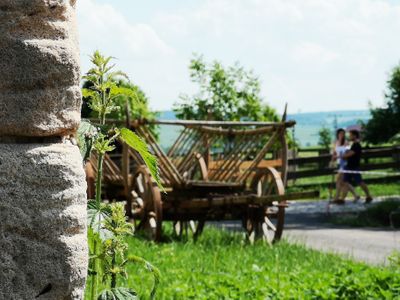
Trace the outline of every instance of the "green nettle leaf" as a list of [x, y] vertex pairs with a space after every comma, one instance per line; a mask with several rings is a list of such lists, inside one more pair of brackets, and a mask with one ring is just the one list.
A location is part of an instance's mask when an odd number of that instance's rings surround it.
[[96, 127], [92, 125], [89, 121], [83, 120], [82, 120], [78, 129], [77, 134], [78, 145], [84, 162], [89, 158], [92, 150], [94, 140], [96, 139], [97, 131]]
[[94, 200], [89, 200], [87, 206], [87, 211], [88, 225], [92, 228], [94, 232], [99, 234], [100, 238], [103, 240], [108, 239], [111, 234], [111, 232], [103, 228], [102, 224], [112, 215], [112, 211], [110, 206], [104, 203], [99, 203]]
[[[156, 181], [161, 188], [156, 158], [150, 153], [145, 142], [133, 132], [127, 129], [121, 129], [106, 124], [106, 119], [111, 112], [121, 110], [121, 99], [129, 99], [129, 103], [125, 104], [126, 112], [129, 112], [129, 105], [140, 106], [141, 102], [137, 94], [136, 90], [118, 85], [117, 77], [128, 78], [125, 74], [119, 71], [111, 72], [114, 66], [110, 64], [112, 57], [104, 57], [97, 50], [90, 59], [95, 66], [87, 74], [84, 79], [88, 80], [87, 88], [82, 89], [82, 94], [88, 102], [91, 109], [97, 112], [99, 124], [95, 127], [86, 121], [82, 122], [78, 137], [83, 158], [89, 157], [91, 149], [96, 152], [98, 163], [98, 173], [96, 179], [96, 199], [88, 201], [87, 211], [89, 228], [88, 235], [92, 242], [89, 246], [90, 252], [89, 274], [92, 278], [88, 287], [91, 300], [99, 299], [104, 300], [130, 300], [137, 299], [137, 293], [129, 288], [117, 287], [119, 279], [128, 277], [125, 266], [128, 261], [126, 257], [128, 249], [128, 244], [124, 237], [133, 234], [133, 226], [127, 220], [123, 203], [115, 204], [103, 203], [101, 198], [102, 184], [102, 173], [105, 155], [115, 149], [115, 140], [120, 139], [139, 153]], [[159, 271], [149, 263], [143, 260], [142, 264], [154, 275], [154, 284], [150, 298], [154, 299], [157, 285], [159, 281]], [[99, 294], [99, 283], [101, 278], [104, 285], [109, 285]]]
[[141, 257], [135, 256], [136, 255], [131, 255], [127, 258], [127, 262], [131, 262], [136, 263], [143, 264], [148, 271], [152, 273], [154, 281], [153, 288], [150, 294], [150, 299], [154, 299], [155, 297], [157, 288], [160, 281], [161, 275], [161, 273], [158, 268], [157, 268], [147, 261]]
[[128, 288], [121, 287], [117, 287], [119, 288], [107, 289], [102, 291], [98, 298], [98, 300], [135, 300], [140, 299], [137, 297], [137, 293], [133, 290]]
[[128, 145], [139, 153], [143, 159], [146, 165], [149, 169], [152, 176], [161, 190], [165, 191], [164, 190], [161, 183], [158, 166], [156, 157], [149, 152], [147, 145], [139, 136], [132, 131], [126, 128], [120, 129], [120, 134], [119, 138]]
[[133, 100], [133, 104], [136, 105], [140, 105], [141, 103], [137, 96], [136, 92], [129, 88], [114, 86], [110, 91], [110, 98], [113, 99], [119, 96], [124, 96], [129, 97]]

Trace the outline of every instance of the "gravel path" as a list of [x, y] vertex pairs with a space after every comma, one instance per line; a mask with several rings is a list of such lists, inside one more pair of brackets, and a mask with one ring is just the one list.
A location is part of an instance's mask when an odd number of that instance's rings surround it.
[[349, 202], [342, 206], [334, 205], [328, 205], [327, 200], [323, 201], [302, 201], [291, 203], [286, 214], [286, 221], [284, 233], [284, 238], [292, 242], [303, 243], [309, 247], [314, 249], [341, 254], [356, 260], [362, 261], [373, 264], [383, 264], [387, 263], [387, 257], [395, 250], [400, 251], [400, 231], [388, 229], [364, 228], [355, 228], [343, 227], [327, 223], [327, 218], [331, 214], [362, 211], [367, 207], [362, 202], [356, 203]]

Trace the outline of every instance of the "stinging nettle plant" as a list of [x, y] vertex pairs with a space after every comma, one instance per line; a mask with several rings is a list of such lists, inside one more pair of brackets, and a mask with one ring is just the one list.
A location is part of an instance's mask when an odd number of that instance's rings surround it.
[[[91, 58], [93, 66], [82, 79], [90, 83], [90, 88], [83, 88], [82, 93], [89, 101], [90, 108], [98, 114], [97, 123], [93, 123], [83, 120], [78, 131], [78, 140], [83, 158], [87, 160], [93, 150], [97, 159], [97, 169], [95, 199], [88, 200], [88, 235], [90, 240], [89, 277], [87, 292], [91, 300], [97, 299], [106, 300], [112, 299], [119, 300], [126, 300], [137, 299], [137, 294], [132, 288], [119, 286], [117, 281], [121, 278], [127, 278], [126, 266], [130, 263], [139, 263], [145, 266], [154, 276], [154, 285], [150, 295], [153, 299], [160, 276], [160, 272], [148, 262], [138, 256], [127, 256], [128, 245], [125, 241], [126, 237], [133, 234], [133, 226], [127, 221], [123, 204], [111, 204], [103, 203], [101, 194], [102, 190], [103, 164], [106, 153], [114, 150], [116, 141], [127, 144], [141, 155], [155, 181], [160, 185], [159, 173], [156, 159], [148, 150], [146, 143], [132, 131], [126, 128], [121, 128], [106, 123], [107, 115], [121, 108], [116, 105], [116, 99], [122, 96], [131, 98], [133, 103], [140, 105], [134, 90], [116, 85], [119, 78], [129, 79], [125, 73], [113, 70], [115, 65], [110, 64], [112, 57], [104, 57], [99, 51], [95, 51]], [[108, 287], [100, 290], [100, 282]]]

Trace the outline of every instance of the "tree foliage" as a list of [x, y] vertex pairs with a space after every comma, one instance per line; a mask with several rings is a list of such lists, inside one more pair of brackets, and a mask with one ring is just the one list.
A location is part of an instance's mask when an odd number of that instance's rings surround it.
[[365, 125], [365, 139], [369, 142], [375, 144], [389, 141], [391, 139], [397, 134], [399, 133], [400, 123], [400, 64], [392, 70], [387, 85], [387, 91], [385, 94], [386, 101], [384, 107], [371, 108], [370, 112], [372, 117]]
[[332, 139], [331, 131], [330, 129], [326, 127], [322, 127], [319, 131], [318, 134], [319, 138], [318, 145], [322, 146], [324, 149], [328, 149], [331, 147]]
[[132, 83], [123, 79], [117, 81], [117, 86], [129, 89], [133, 91], [134, 98], [133, 96], [124, 94], [117, 97], [115, 101], [120, 108], [120, 109], [109, 114], [109, 118], [122, 120], [125, 119], [128, 114], [132, 120], [145, 118], [146, 119], [155, 119], [158, 114], [150, 110], [149, 105], [149, 100], [145, 93], [139, 86]]
[[260, 93], [260, 81], [251, 71], [247, 71], [237, 63], [227, 68], [217, 61], [209, 64], [205, 62], [202, 56], [195, 56], [190, 63], [189, 69], [192, 82], [198, 85], [199, 89], [197, 93], [191, 96], [185, 94], [180, 96], [180, 101], [174, 105], [174, 110], [179, 119], [211, 120], [226, 121], [238, 121], [242, 120], [261, 121], [278, 121], [279, 118], [275, 110], [263, 102]]

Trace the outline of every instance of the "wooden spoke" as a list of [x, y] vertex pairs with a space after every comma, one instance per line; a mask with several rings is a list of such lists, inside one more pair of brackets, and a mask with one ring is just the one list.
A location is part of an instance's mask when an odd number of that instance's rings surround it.
[[186, 239], [192, 237], [195, 241], [200, 236], [204, 228], [205, 222], [204, 220], [191, 220], [187, 221], [175, 221], [173, 225], [175, 235], [181, 238], [185, 235]]
[[[249, 205], [246, 213], [244, 217], [244, 222], [247, 235], [250, 242], [254, 242], [255, 238], [262, 238], [269, 243], [272, 243], [280, 239], [283, 232], [285, 203], [283, 202], [275, 202], [268, 206], [254, 205]], [[273, 167], [268, 167], [268, 168], [261, 170], [254, 176], [250, 187], [256, 196], [284, 195], [285, 189], [279, 173]]]
[[162, 211], [161, 194], [158, 187], [151, 177], [149, 170], [145, 167], [138, 167], [133, 177], [132, 192], [131, 190], [132, 200], [132, 207], [134, 219], [138, 220], [137, 230], [142, 230], [151, 239], [156, 241], [160, 240], [162, 231], [161, 224], [162, 226]]

